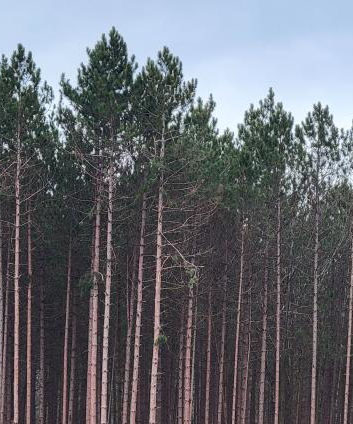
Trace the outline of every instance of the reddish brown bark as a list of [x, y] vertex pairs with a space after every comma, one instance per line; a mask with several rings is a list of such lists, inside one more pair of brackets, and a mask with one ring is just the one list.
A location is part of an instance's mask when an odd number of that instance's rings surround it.
[[71, 286], [71, 274], [72, 252], [72, 241], [70, 235], [69, 248], [68, 258], [67, 273], [67, 280], [66, 303], [65, 319], [64, 342], [63, 369], [63, 377], [62, 400], [62, 424], [66, 424], [67, 422], [68, 412], [67, 407], [68, 401], [68, 397], [67, 393], [68, 389], [68, 362], [69, 336], [70, 314]]
[[139, 379], [140, 355], [140, 342], [142, 318], [143, 294], [143, 267], [144, 259], [145, 237], [146, 215], [146, 194], [143, 195], [141, 220], [140, 239], [139, 253], [138, 272], [137, 301], [135, 325], [134, 355], [131, 396], [130, 409], [130, 424], [135, 424], [136, 421], [137, 405], [138, 383]]
[[105, 295], [104, 323], [103, 326], [103, 344], [102, 361], [101, 388], [101, 424], [106, 424], [108, 419], [108, 375], [109, 353], [109, 340], [110, 318], [111, 287], [112, 273], [112, 233], [113, 211], [113, 166], [111, 162], [108, 171], [108, 199], [107, 234], [107, 255]]
[[246, 225], [247, 224], [243, 223], [241, 233], [241, 241], [240, 264], [239, 286], [238, 290], [237, 313], [236, 327], [235, 342], [234, 365], [233, 389], [232, 400], [232, 419], [231, 423], [234, 424], [236, 423], [237, 409], [236, 409], [238, 386], [237, 387], [238, 377], [238, 369], [239, 347], [240, 325], [241, 316], [242, 294], [243, 287], [244, 261], [244, 253], [245, 235]]
[[[151, 372], [150, 393], [149, 424], [157, 424], [156, 420], [157, 418], [157, 391], [159, 360], [159, 347], [161, 331], [161, 319], [160, 315], [161, 303], [162, 273], [162, 246], [163, 224], [163, 185], [164, 183], [163, 170], [160, 177], [158, 193], [158, 205], [157, 228], [156, 268], [155, 292], [154, 311], [154, 321], [153, 344], [153, 348]], [[160, 160], [162, 164], [164, 160], [165, 144], [164, 135], [163, 133], [161, 143]]]
[[26, 387], [26, 424], [31, 424], [32, 390], [32, 286], [33, 282], [32, 257], [32, 249], [31, 226], [31, 211], [29, 205], [28, 216], [27, 241], [28, 241], [28, 276], [27, 299], [27, 364]]

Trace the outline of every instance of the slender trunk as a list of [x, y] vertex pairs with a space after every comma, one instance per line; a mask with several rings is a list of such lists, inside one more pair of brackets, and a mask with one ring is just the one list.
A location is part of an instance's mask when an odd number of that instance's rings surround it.
[[239, 346], [240, 324], [241, 316], [242, 294], [243, 285], [244, 263], [244, 253], [245, 231], [245, 223], [243, 223], [241, 233], [241, 241], [240, 264], [240, 268], [239, 287], [237, 307], [237, 314], [236, 329], [235, 342], [234, 365], [233, 391], [232, 402], [232, 419], [231, 423], [234, 424], [236, 423], [236, 415], [237, 411], [236, 407], [237, 397], [237, 391], [238, 369]]
[[224, 379], [224, 367], [225, 345], [226, 323], [226, 295], [227, 275], [224, 278], [224, 284], [223, 291], [224, 289], [224, 294], [222, 310], [222, 319], [221, 342], [221, 350], [220, 354], [219, 373], [218, 398], [218, 403], [217, 424], [222, 424], [222, 417], [223, 401]]
[[206, 377], [205, 400], [205, 424], [209, 424], [210, 420], [210, 392], [211, 370], [211, 348], [212, 326], [212, 295], [211, 288], [209, 288], [208, 301], [208, 324], [207, 336], [206, 369]]
[[13, 387], [13, 424], [19, 424], [19, 370], [20, 366], [19, 357], [20, 315], [20, 304], [19, 306], [20, 298], [19, 288], [20, 270], [20, 172], [21, 166], [20, 143], [20, 134], [18, 129], [17, 161], [16, 166], [15, 191], [15, 249], [14, 272], [14, 364]]
[[72, 337], [71, 348], [70, 371], [70, 384], [69, 395], [68, 418], [68, 424], [74, 424], [74, 400], [76, 385], [76, 356], [77, 334], [77, 327], [76, 304], [76, 298], [74, 288], [72, 291]]
[[195, 394], [195, 365], [196, 351], [197, 329], [197, 320], [198, 298], [198, 285], [197, 288], [195, 301], [194, 322], [193, 337], [192, 348], [192, 352], [191, 383], [191, 395], [190, 418], [190, 422], [193, 422], [193, 418], [195, 415], [195, 400], [194, 402]]
[[281, 314], [281, 204], [280, 199], [278, 196], [277, 205], [277, 245], [276, 268], [276, 342], [275, 365], [275, 403], [274, 420], [274, 424], [279, 424], [279, 414], [280, 392], [280, 336]]
[[[92, 289], [90, 293], [89, 304], [89, 311], [88, 334], [88, 341], [87, 364], [87, 380], [86, 387], [87, 385], [86, 392], [86, 423], [89, 424], [90, 420], [90, 416], [91, 394], [91, 355], [92, 349], [91, 351], [92, 343], [92, 319], [93, 315], [92, 314], [93, 310], [92, 303]], [[94, 258], [92, 261], [92, 276], [93, 274], [93, 264]], [[94, 256], [94, 252], [92, 255]]]
[[[249, 313], [248, 332], [248, 333], [246, 337], [246, 343], [244, 355], [243, 370], [243, 376], [242, 393], [241, 400], [242, 398], [241, 413], [241, 417], [240, 424], [245, 424], [246, 421], [247, 411], [248, 385], [249, 370], [250, 348], [250, 315]], [[250, 309], [250, 304], [249, 307]]]
[[142, 316], [143, 294], [143, 266], [144, 258], [145, 236], [146, 214], [146, 194], [144, 193], [143, 197], [140, 236], [138, 271], [137, 303], [135, 326], [134, 355], [131, 401], [130, 406], [130, 424], [136, 424], [137, 401], [138, 383], [139, 377], [140, 355], [140, 344], [141, 330]]
[[112, 268], [112, 230], [113, 208], [113, 166], [111, 162], [108, 171], [108, 199], [107, 234], [107, 261], [106, 276], [105, 299], [104, 321], [103, 328], [103, 342], [102, 365], [102, 371], [101, 410], [101, 424], [106, 424], [108, 417], [107, 413], [108, 407], [108, 380], [109, 350], [109, 339], [110, 317], [110, 304], [111, 290]]
[[[162, 245], [163, 223], [163, 186], [164, 180], [163, 171], [161, 171], [159, 186], [158, 201], [157, 235], [156, 264], [155, 298], [154, 306], [154, 322], [153, 345], [152, 364], [151, 371], [150, 394], [149, 424], [156, 424], [157, 410], [157, 384], [158, 376], [159, 354], [159, 348], [161, 329], [161, 321], [160, 312], [162, 276]], [[163, 131], [161, 144], [160, 159], [162, 164], [164, 160], [165, 143], [164, 136], [164, 129]]]
[[352, 329], [352, 322], [353, 300], [353, 235], [351, 238], [351, 271], [350, 280], [349, 297], [348, 320], [347, 346], [346, 357], [346, 370], [345, 383], [344, 406], [344, 411], [343, 424], [348, 424], [348, 418], [349, 396], [350, 370], [351, 356]]
[[42, 276], [40, 288], [40, 356], [39, 365], [40, 369], [39, 374], [39, 424], [45, 424], [45, 411], [44, 407], [45, 393], [45, 339], [44, 316], [44, 287], [43, 276]]
[[98, 344], [98, 298], [99, 294], [98, 287], [100, 253], [100, 232], [101, 210], [101, 180], [100, 182], [101, 174], [99, 177], [96, 204], [95, 227], [94, 257], [93, 264], [93, 286], [91, 290], [92, 302], [92, 324], [91, 347], [90, 380], [90, 424], [97, 424], [97, 366]]
[[[2, 227], [2, 223], [1, 208], [0, 211], [0, 406], [3, 396], [4, 386], [2, 377], [4, 372], [2, 364], [3, 364], [4, 346], [4, 295], [3, 272], [3, 244]], [[1, 420], [1, 414], [0, 417]]]
[[32, 250], [31, 227], [31, 211], [29, 205], [28, 216], [28, 227], [27, 232], [28, 240], [28, 277], [27, 300], [27, 372], [26, 379], [27, 377], [26, 386], [26, 424], [31, 424], [32, 388], [32, 322], [32, 287], [33, 281], [32, 258]]
[[181, 323], [179, 341], [179, 351], [178, 374], [178, 393], [177, 414], [177, 424], [183, 424], [183, 362], [184, 340], [184, 307], [181, 314]]
[[126, 342], [125, 360], [124, 375], [123, 405], [122, 422], [124, 424], [128, 424], [128, 416], [129, 398], [130, 378], [131, 356], [132, 329], [133, 325], [133, 314], [135, 298], [135, 288], [137, 256], [135, 252], [134, 255], [131, 285], [130, 298], [128, 312], [128, 324]]
[[185, 363], [184, 386], [184, 401], [183, 420], [183, 424], [189, 424], [191, 416], [191, 360], [192, 338], [193, 309], [194, 295], [194, 288], [192, 282], [189, 288], [187, 315], [186, 342], [185, 355]]
[[5, 311], [4, 332], [3, 339], [4, 337], [2, 362], [0, 365], [2, 368], [2, 386], [1, 401], [0, 422], [6, 422], [6, 409], [5, 405], [6, 399], [5, 395], [10, 392], [8, 385], [6, 385], [8, 374], [7, 366], [8, 354], [8, 338], [9, 318], [10, 282], [10, 239], [8, 242], [7, 256], [6, 273], [5, 292], [6, 290], [5, 299]]
[[266, 366], [266, 361], [267, 347], [266, 349], [267, 341], [267, 315], [268, 293], [268, 263], [269, 247], [267, 241], [265, 254], [264, 275], [264, 284], [263, 305], [262, 328], [261, 354], [260, 382], [259, 395], [259, 409], [258, 424], [264, 424], [264, 402], [265, 388]]
[[70, 234], [69, 249], [68, 257], [67, 278], [66, 306], [65, 322], [64, 343], [63, 368], [63, 373], [62, 406], [62, 424], [67, 424], [67, 405], [68, 373], [68, 359], [69, 337], [69, 332], [70, 310], [71, 286], [71, 272], [72, 250], [72, 242]]
[[318, 299], [318, 270], [319, 248], [319, 215], [318, 192], [318, 188], [316, 191], [316, 199], [315, 222], [315, 236], [314, 259], [314, 275], [313, 288], [314, 292], [313, 301], [313, 324], [312, 347], [312, 365], [311, 388], [311, 396], [310, 419], [310, 424], [315, 424], [316, 420], [316, 386], [317, 364], [317, 341], [318, 319], [318, 307], [317, 303]]

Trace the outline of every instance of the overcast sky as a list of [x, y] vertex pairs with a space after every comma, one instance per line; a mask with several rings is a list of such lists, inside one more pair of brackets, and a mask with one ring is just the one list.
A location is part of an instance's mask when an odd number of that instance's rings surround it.
[[93, 46], [103, 32], [107, 33], [114, 25], [125, 39], [130, 53], [135, 55], [140, 66], [144, 64], [148, 56], [154, 58], [161, 47], [167, 45], [183, 62], [185, 76], [198, 78], [198, 94], [205, 99], [211, 92], [217, 104], [216, 113], [220, 128], [236, 129], [250, 103], [255, 103], [266, 95], [269, 87], [273, 87], [277, 97], [294, 115], [297, 122], [303, 119], [314, 103], [318, 101], [329, 105], [338, 126], [350, 128], [353, 116], [353, 1], [349, 0], [228, 0], [173, 0], [126, 1], [118, 0], [60, 0], [3, 0], [0, 15], [0, 52], [10, 55], [19, 41], [32, 51], [37, 64], [42, 70], [42, 76], [57, 90], [61, 73], [65, 72], [68, 77], [74, 80], [78, 65], [86, 59], [85, 48]]

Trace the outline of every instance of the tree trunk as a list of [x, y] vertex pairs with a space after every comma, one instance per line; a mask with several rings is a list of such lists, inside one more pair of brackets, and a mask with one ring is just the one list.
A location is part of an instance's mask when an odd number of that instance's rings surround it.
[[183, 424], [190, 424], [191, 412], [191, 360], [192, 338], [193, 310], [194, 296], [194, 290], [193, 283], [191, 283], [189, 289], [187, 316], [186, 340], [185, 357], [184, 387], [184, 401], [183, 420]]
[[311, 388], [311, 396], [310, 419], [310, 424], [315, 424], [316, 420], [316, 386], [317, 364], [317, 349], [318, 309], [317, 301], [318, 299], [318, 269], [319, 247], [319, 209], [318, 190], [317, 188], [316, 199], [315, 222], [315, 236], [314, 259], [314, 275], [313, 288], [314, 292], [313, 301], [313, 324], [312, 347], [312, 365]]
[[[5, 354], [4, 351], [4, 295], [3, 272], [3, 239], [2, 224], [1, 205], [0, 208], [0, 408], [3, 397], [3, 392], [5, 389], [3, 382], [3, 378], [2, 378], [4, 370], [2, 364], [3, 366], [3, 358]], [[1, 420], [2, 415], [0, 415]]]
[[146, 194], [144, 193], [143, 197], [140, 236], [138, 271], [137, 303], [136, 312], [135, 329], [134, 352], [133, 374], [132, 379], [132, 388], [130, 408], [130, 424], [136, 424], [137, 402], [138, 385], [139, 377], [140, 355], [140, 347], [141, 329], [142, 317], [143, 295], [143, 265], [144, 259], [145, 237], [146, 215]]
[[[135, 288], [137, 256], [135, 252], [134, 253], [133, 267], [132, 274], [131, 283], [131, 287], [128, 311], [128, 324], [126, 342], [125, 356], [124, 377], [123, 403], [122, 424], [128, 424], [128, 414], [129, 400], [130, 378], [131, 356], [132, 329], [133, 327], [133, 316], [135, 297]], [[128, 297], [128, 289], [127, 291], [127, 299]]]
[[236, 407], [237, 397], [237, 391], [238, 369], [239, 346], [240, 324], [241, 316], [242, 294], [243, 285], [244, 263], [244, 251], [245, 235], [246, 225], [243, 221], [241, 233], [241, 241], [240, 264], [239, 289], [238, 295], [237, 310], [236, 332], [235, 339], [234, 367], [233, 389], [232, 404], [232, 424], [236, 424], [236, 415], [237, 411]]
[[345, 382], [344, 405], [344, 409], [343, 424], [348, 424], [349, 393], [350, 374], [351, 352], [352, 330], [352, 322], [353, 300], [353, 236], [351, 236], [351, 273], [350, 278], [349, 297], [348, 320], [347, 344], [346, 357], [346, 371]]
[[276, 349], [275, 358], [275, 403], [274, 420], [274, 424], [279, 424], [279, 414], [280, 392], [280, 336], [281, 314], [281, 204], [280, 199], [278, 196], [277, 205], [277, 245], [276, 268], [276, 344], [275, 351]]
[[39, 424], [45, 424], [45, 411], [44, 407], [45, 395], [45, 340], [44, 317], [44, 287], [43, 276], [42, 276], [40, 288], [40, 353], [39, 368], [40, 366], [39, 375]]
[[72, 336], [71, 349], [70, 372], [70, 383], [69, 396], [68, 419], [68, 424], [74, 424], [74, 401], [76, 385], [76, 356], [77, 334], [77, 327], [76, 304], [76, 298], [74, 289], [72, 289]]
[[[102, 365], [102, 374], [101, 381], [102, 379], [101, 400], [101, 424], [107, 424], [108, 414], [107, 415], [108, 405], [108, 376], [109, 354], [109, 339], [110, 317], [110, 304], [111, 290], [112, 268], [112, 230], [113, 208], [113, 166], [111, 162], [108, 171], [108, 199], [107, 234], [107, 261], [106, 276], [105, 299], [104, 321], [103, 328], [103, 342]], [[95, 253], [99, 256], [98, 252]], [[99, 267], [99, 262], [97, 266]]]
[[0, 422], [6, 422], [6, 395], [10, 392], [9, 385], [6, 385], [7, 380], [9, 372], [7, 368], [8, 360], [8, 338], [9, 320], [10, 282], [10, 244], [11, 246], [10, 240], [8, 240], [7, 257], [6, 272], [5, 293], [5, 319], [4, 323], [3, 346], [3, 353], [2, 362], [0, 365], [2, 368], [2, 386], [1, 401], [0, 405], [1, 409], [0, 414]]
[[90, 379], [90, 424], [97, 424], [97, 367], [98, 345], [98, 304], [99, 298], [98, 284], [99, 272], [100, 250], [100, 232], [101, 210], [101, 183], [100, 179], [102, 177], [99, 175], [96, 203], [94, 249], [93, 272], [93, 286], [91, 290], [92, 302], [92, 324], [91, 347]]
[[28, 276], [27, 299], [27, 355], [26, 396], [26, 424], [31, 424], [32, 388], [32, 287], [33, 281], [32, 258], [32, 250], [31, 227], [31, 211], [29, 205], [28, 214], [28, 227], [27, 232], [28, 240]]
[[210, 424], [210, 393], [211, 371], [211, 348], [212, 326], [212, 292], [210, 286], [208, 296], [208, 312], [207, 335], [207, 340], [206, 363], [206, 375], [205, 398], [205, 424]]
[[65, 322], [64, 343], [63, 370], [62, 409], [62, 424], [67, 424], [67, 404], [68, 398], [67, 394], [68, 384], [68, 364], [69, 332], [70, 310], [71, 286], [71, 272], [72, 250], [72, 243], [71, 236], [70, 234], [69, 249], [68, 257], [67, 278], [66, 306]]
[[225, 346], [226, 324], [226, 293], [227, 279], [227, 275], [225, 275], [224, 280], [224, 286], [223, 288], [224, 292], [223, 296], [222, 315], [221, 343], [220, 359], [219, 368], [219, 376], [218, 395], [217, 424], [222, 424], [223, 397], [224, 385], [224, 368]]
[[[156, 424], [157, 410], [157, 388], [159, 357], [159, 348], [161, 329], [161, 323], [160, 310], [161, 296], [162, 274], [162, 249], [163, 215], [163, 184], [164, 182], [163, 171], [161, 171], [159, 186], [158, 201], [157, 235], [156, 264], [155, 300], [154, 317], [153, 349], [151, 373], [150, 392], [149, 424]], [[160, 162], [163, 164], [164, 160], [165, 142], [164, 137], [164, 132], [163, 130], [161, 145], [160, 158]]]
[[268, 293], [268, 264], [269, 246], [267, 241], [266, 246], [265, 256], [264, 273], [264, 284], [263, 305], [262, 328], [261, 354], [260, 378], [259, 399], [259, 409], [258, 424], [264, 424], [264, 402], [265, 388], [266, 366], [266, 359], [267, 347], [266, 349], [267, 341], [267, 315]]
[[179, 350], [178, 373], [178, 392], [177, 405], [177, 424], [183, 424], [183, 363], [184, 341], [184, 306], [181, 314], [181, 321], [179, 341]]

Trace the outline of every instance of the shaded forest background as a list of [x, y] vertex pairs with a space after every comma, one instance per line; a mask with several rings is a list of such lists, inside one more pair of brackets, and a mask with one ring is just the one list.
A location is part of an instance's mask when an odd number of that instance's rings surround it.
[[353, 130], [337, 129], [328, 107], [317, 102], [302, 123], [295, 125], [293, 116], [276, 99], [272, 88], [260, 103], [249, 106], [235, 136], [230, 130], [219, 133], [214, 115], [215, 103], [211, 95], [206, 101], [196, 97], [196, 80], [184, 81], [181, 61], [165, 47], [139, 69], [120, 34], [114, 28], [87, 52], [87, 62], [79, 67], [75, 83], [62, 76], [59, 102], [55, 104], [52, 89], [44, 82], [31, 54], [20, 44], [10, 58], [1, 57], [0, 74], [0, 423], [103, 424], [220, 424], [309, 423], [346, 424], [353, 421], [351, 361], [353, 278], [353, 208], [352, 163]]

